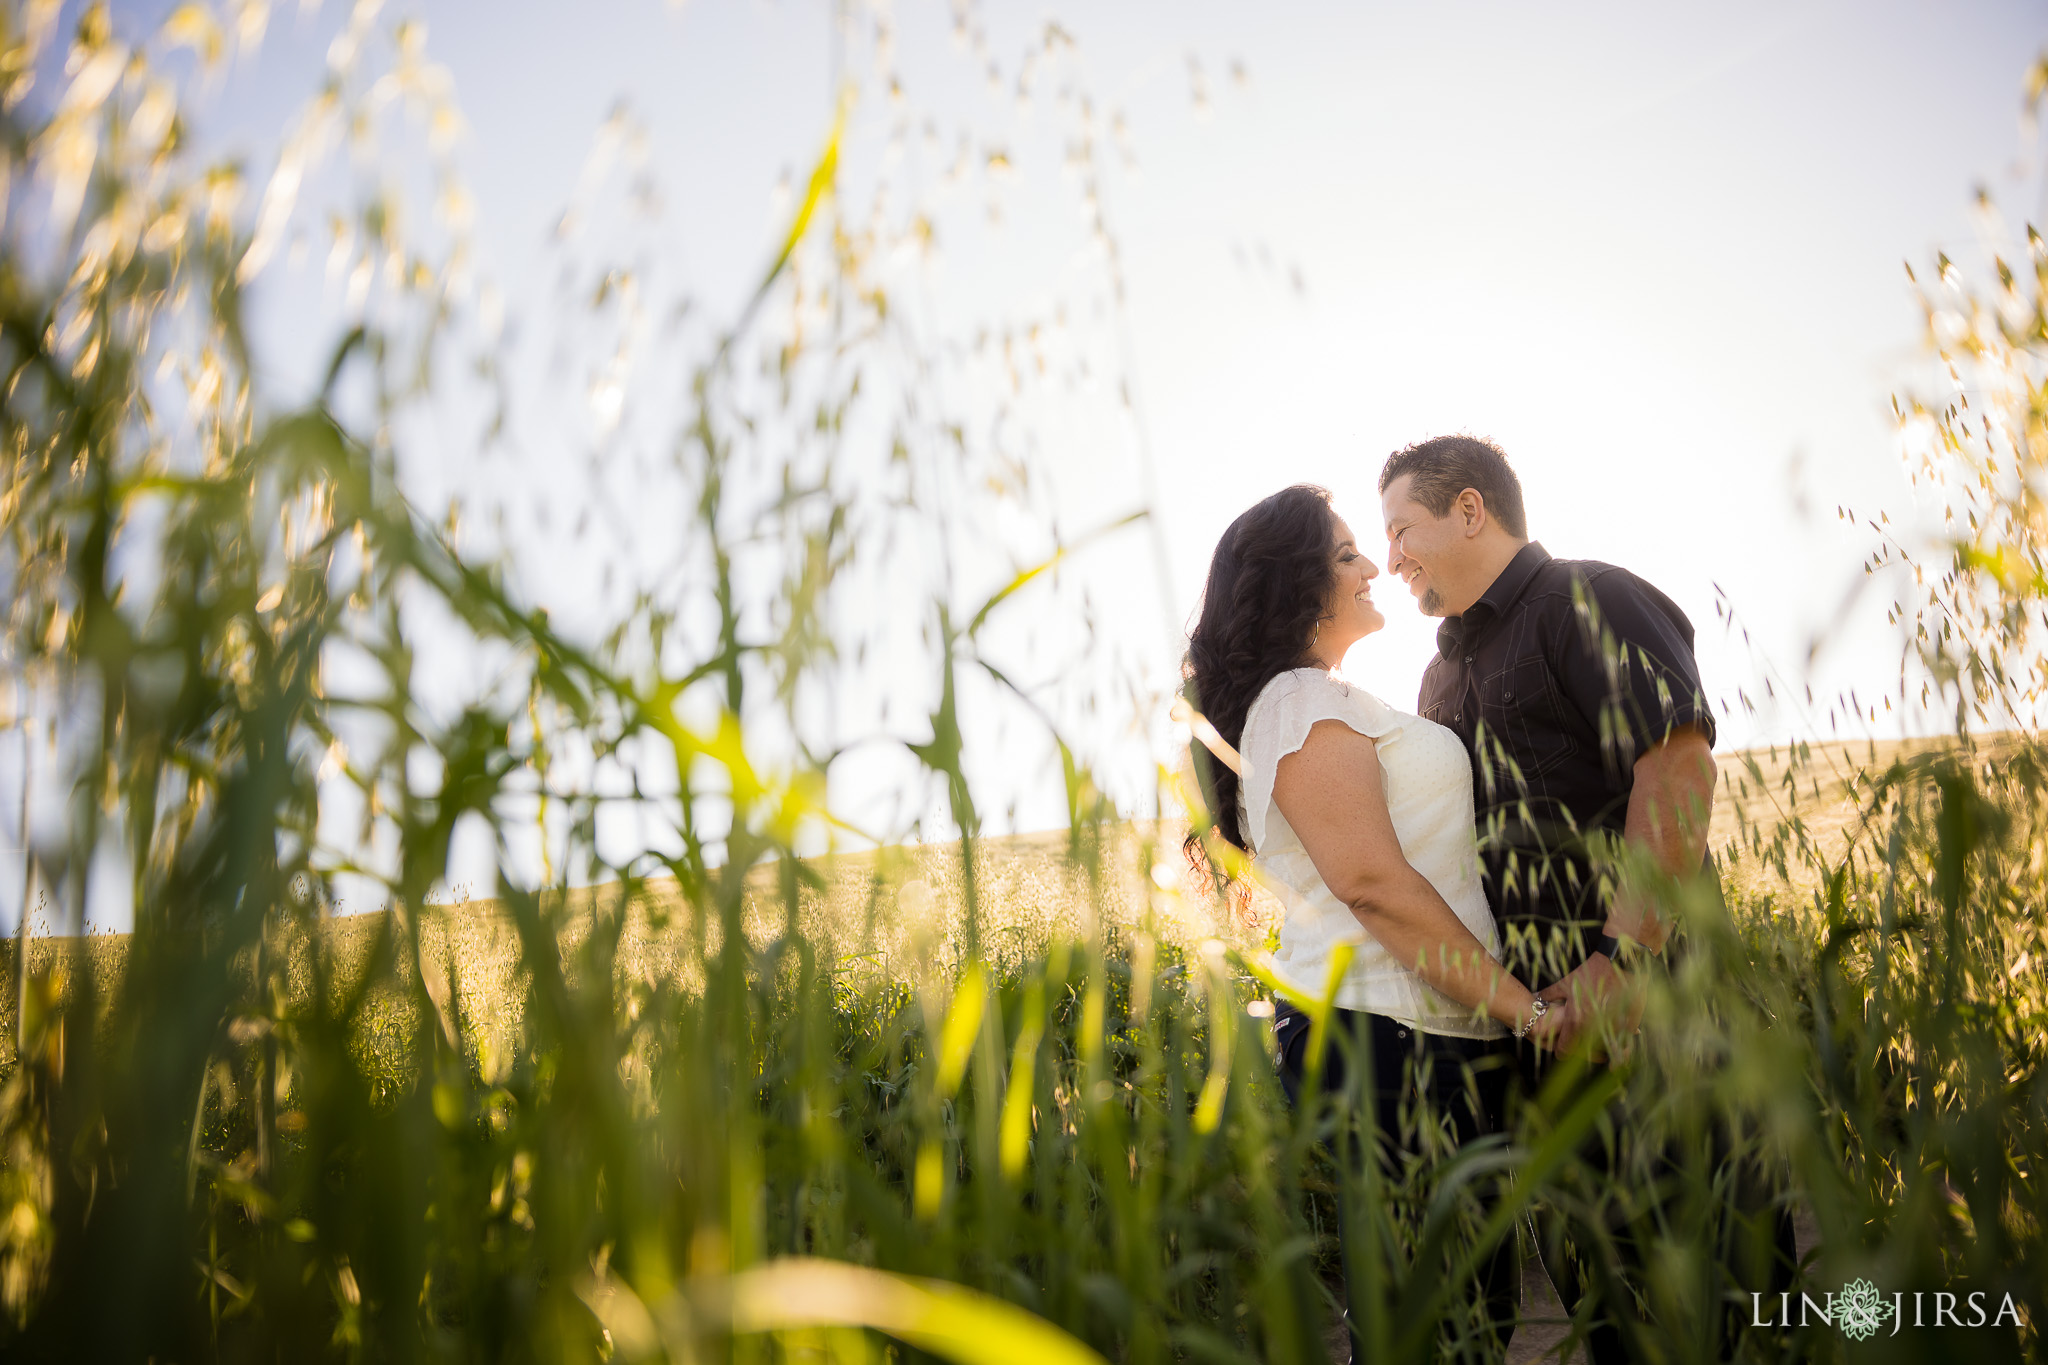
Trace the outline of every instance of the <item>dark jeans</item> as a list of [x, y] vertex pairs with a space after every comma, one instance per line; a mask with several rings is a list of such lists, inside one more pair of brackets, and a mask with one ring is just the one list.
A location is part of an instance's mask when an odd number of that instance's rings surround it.
[[[1344, 1091], [1352, 1064], [1370, 1064], [1371, 1095], [1383, 1156], [1397, 1161], [1403, 1156], [1426, 1156], [1412, 1123], [1416, 1109], [1449, 1117], [1456, 1145], [1464, 1146], [1482, 1135], [1500, 1131], [1513, 1064], [1507, 1043], [1431, 1035], [1381, 1015], [1337, 1009], [1325, 1049], [1320, 1087], [1325, 1095]], [[1462, 1300], [1464, 1309], [1483, 1308], [1493, 1331], [1489, 1349], [1482, 1347], [1476, 1354], [1498, 1360], [1504, 1354], [1515, 1323], [1519, 1264], [1512, 1234], [1494, 1252]], [[1291, 1103], [1299, 1105], [1308, 1067], [1309, 1016], [1281, 1001], [1274, 1021], [1280, 1076]], [[1352, 1239], [1340, 1195], [1340, 1230], [1349, 1278]], [[1402, 1123], [1404, 1106], [1411, 1122]]]
[[[1632, 1346], [1647, 1326], [1632, 1286], [1645, 1283], [1643, 1239], [1637, 1234], [1658, 1222], [1655, 1207], [1637, 1208], [1631, 1218], [1618, 1209], [1600, 1207], [1603, 1190], [1589, 1190], [1572, 1216], [1550, 1203], [1538, 1203], [1530, 1213], [1539, 1257], [1565, 1311], [1575, 1316], [1581, 1303], [1591, 1297], [1600, 1308], [1585, 1343], [1591, 1365], [1627, 1365], [1645, 1357]], [[1719, 1278], [1741, 1290], [1741, 1307], [1727, 1305], [1718, 1316], [1719, 1343], [1713, 1358], [1731, 1359], [1748, 1310], [1748, 1291], [1763, 1292], [1768, 1303], [1793, 1286], [1797, 1257], [1791, 1213], [1780, 1196], [1785, 1183], [1782, 1174], [1739, 1169], [1729, 1175], [1727, 1218], [1720, 1245], [1711, 1249]], [[1508, 1112], [1538, 1093], [1556, 1059], [1530, 1046], [1517, 1049], [1517, 1074]], [[1613, 1183], [1615, 1153], [1597, 1131], [1581, 1150], [1579, 1174], [1589, 1181]], [[1649, 1194], [1671, 1183], [1680, 1170], [1681, 1152], [1660, 1149], [1650, 1158], [1651, 1174], [1642, 1193]], [[1725, 1166], [1736, 1147], [1732, 1135], [1718, 1127], [1705, 1136], [1710, 1164]], [[1606, 1069], [1594, 1064], [1578, 1083], [1590, 1086]], [[1616, 1112], [1610, 1127], [1619, 1135], [1626, 1127]], [[1559, 1110], [1569, 1105], [1571, 1095], [1553, 1096]], [[1587, 1216], [1599, 1217], [1598, 1229], [1582, 1225]]]

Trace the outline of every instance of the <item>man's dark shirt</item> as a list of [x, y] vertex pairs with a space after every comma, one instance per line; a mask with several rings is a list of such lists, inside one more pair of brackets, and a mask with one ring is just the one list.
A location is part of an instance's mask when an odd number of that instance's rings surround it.
[[1557, 560], [1534, 541], [1524, 547], [1464, 616], [1445, 619], [1438, 633], [1439, 654], [1424, 672], [1418, 711], [1457, 733], [1471, 755], [1482, 870], [1510, 964], [1534, 989], [1541, 989], [1583, 960], [1590, 939], [1601, 934], [1611, 888], [1601, 885], [1587, 841], [1603, 834], [1618, 839], [1624, 830], [1636, 759], [1681, 726], [1697, 725], [1711, 744], [1716, 726], [1701, 689], [1689, 619], [1666, 595], [1625, 570], [1599, 562]]

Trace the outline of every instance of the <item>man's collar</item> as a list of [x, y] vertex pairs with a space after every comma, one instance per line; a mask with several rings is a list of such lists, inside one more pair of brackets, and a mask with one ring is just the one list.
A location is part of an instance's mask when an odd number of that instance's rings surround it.
[[1474, 609], [1485, 606], [1495, 617], [1504, 612], [1517, 600], [1537, 571], [1552, 558], [1540, 543], [1532, 540], [1522, 547], [1474, 605]]
[[1475, 630], [1504, 613], [1521, 595], [1538, 570], [1553, 558], [1539, 543], [1532, 540], [1524, 545], [1503, 569], [1476, 602], [1462, 616], [1445, 618], [1437, 634], [1440, 655], [1447, 659], [1457, 652], [1465, 637], [1467, 622]]

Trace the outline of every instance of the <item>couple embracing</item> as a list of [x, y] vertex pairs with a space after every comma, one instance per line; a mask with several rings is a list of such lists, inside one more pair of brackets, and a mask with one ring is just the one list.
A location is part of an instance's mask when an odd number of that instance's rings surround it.
[[[1288, 487], [1242, 514], [1218, 541], [1187, 659], [1188, 698], [1226, 742], [1209, 768], [1216, 833], [1248, 854], [1285, 909], [1272, 968], [1295, 993], [1319, 999], [1330, 989], [1332, 955], [1348, 951], [1323, 1058], [1309, 1057], [1309, 1017], [1282, 1001], [1275, 1016], [1281, 1074], [1292, 1099], [1312, 1071], [1326, 1094], [1344, 1092], [1347, 1062], [1365, 1071], [1382, 1141], [1428, 1161], [1427, 1145], [1505, 1131], [1510, 1106], [1537, 1093], [1550, 1056], [1598, 1047], [1597, 1018], [1625, 1008], [1630, 973], [1655, 968], [1671, 927], [1645, 896], [1618, 890], [1595, 852], [1603, 841], [1622, 841], [1671, 878], [1701, 875], [1715, 778], [1713, 716], [1702, 693], [1689, 621], [1669, 598], [1633, 574], [1606, 564], [1555, 559], [1528, 535], [1519, 480], [1498, 446], [1470, 437], [1442, 437], [1406, 448], [1388, 459], [1378, 481], [1387, 573], [1405, 583], [1424, 614], [1443, 619], [1413, 714], [1348, 683], [1338, 669], [1350, 648], [1386, 623], [1373, 594], [1376, 550], [1339, 516], [1322, 488]], [[1629, 1359], [1634, 1296], [1592, 1267], [1563, 1225], [1542, 1228], [1537, 1245], [1566, 1308], [1603, 1285], [1587, 1344], [1596, 1365]], [[1490, 1351], [1503, 1351], [1515, 1320], [1516, 1255], [1511, 1237], [1463, 1295], [1489, 1325]], [[1416, 1113], [1435, 1115], [1434, 1133], [1418, 1132]]]

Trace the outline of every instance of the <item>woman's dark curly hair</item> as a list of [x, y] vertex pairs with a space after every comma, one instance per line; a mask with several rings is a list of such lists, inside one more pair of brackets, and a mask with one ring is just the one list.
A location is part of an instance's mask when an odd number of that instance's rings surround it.
[[[1271, 495], [1240, 515], [1222, 535], [1213, 554], [1197, 622], [1191, 634], [1183, 668], [1183, 697], [1234, 747], [1240, 746], [1248, 710], [1266, 683], [1278, 674], [1311, 663], [1310, 645], [1335, 577], [1332, 549], [1335, 519], [1327, 489], [1298, 484]], [[1229, 843], [1249, 853], [1238, 815], [1239, 777], [1196, 743], [1194, 754], [1218, 834]], [[1201, 863], [1199, 830], [1188, 837], [1188, 856]]]

